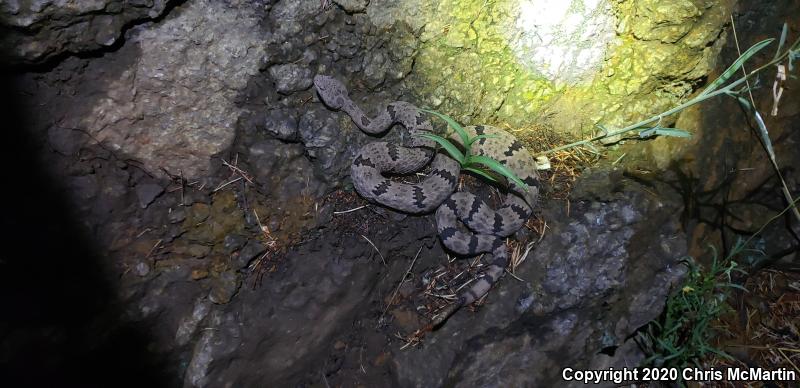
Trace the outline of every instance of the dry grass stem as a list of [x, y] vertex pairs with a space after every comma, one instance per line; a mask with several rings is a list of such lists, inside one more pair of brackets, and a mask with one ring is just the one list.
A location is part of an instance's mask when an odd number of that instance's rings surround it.
[[411, 271], [423, 247], [421, 245], [416, 254], [409, 267], [403, 276], [400, 280], [392, 295], [390, 299], [379, 318], [378, 319], [379, 324], [385, 315], [392, 303], [394, 303], [394, 300], [400, 288], [408, 275]]
[[334, 215], [338, 215], [350, 213], [355, 211], [360, 210], [367, 207], [369, 205], [364, 205], [352, 209], [341, 211], [337, 211], [333, 212]]
[[368, 238], [365, 235], [361, 235], [361, 237], [365, 239], [374, 249], [378, 254], [379, 255], [384, 266], [387, 266], [386, 262], [383, 256], [380, 251], [374, 243]]
[[211, 192], [214, 193], [229, 185], [237, 182], [243, 179], [242, 177], [239, 177], [234, 179], [220, 185]]

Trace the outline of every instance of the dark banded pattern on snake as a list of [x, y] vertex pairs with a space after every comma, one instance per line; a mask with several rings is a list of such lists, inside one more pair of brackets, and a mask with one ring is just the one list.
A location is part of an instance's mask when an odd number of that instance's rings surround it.
[[[436, 210], [437, 229], [443, 245], [457, 254], [471, 256], [482, 253], [490, 254], [485, 271], [467, 290], [460, 294], [457, 301], [434, 318], [428, 328], [437, 327], [461, 307], [481, 298], [502, 275], [510, 257], [504, 240], [523, 226], [530, 216], [538, 195], [538, 178], [535, 161], [518, 140], [506, 131], [491, 126], [470, 126], [464, 128], [473, 136], [486, 134], [494, 137], [481, 139], [473, 146], [472, 153], [495, 159], [513, 171], [527, 185], [527, 189], [511, 184], [502, 206], [495, 210], [471, 193], [463, 192], [454, 193], [460, 172], [459, 163], [442, 153], [436, 153], [433, 141], [414, 135], [405, 146], [379, 141], [368, 143], [360, 149], [351, 166], [351, 177], [357, 192], [368, 200], [408, 213], [421, 214]], [[395, 124], [402, 124], [412, 135], [434, 131], [430, 121], [412, 104], [400, 101], [391, 103], [374, 118], [368, 117], [350, 98], [344, 85], [332, 77], [317, 75], [313, 82], [322, 101], [331, 108], [344, 111], [362, 131], [372, 134], [382, 133]], [[407, 174], [420, 170], [431, 161], [431, 171], [420, 184], [407, 184], [393, 181], [382, 174]], [[465, 227], [459, 227], [459, 220]]]

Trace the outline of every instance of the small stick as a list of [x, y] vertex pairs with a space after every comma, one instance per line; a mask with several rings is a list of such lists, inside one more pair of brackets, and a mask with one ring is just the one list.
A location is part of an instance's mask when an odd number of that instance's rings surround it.
[[375, 250], [379, 255], [382, 261], [384, 266], [387, 266], [386, 262], [380, 251], [372, 241], [365, 236], [363, 235], [360, 236], [365, 239]]
[[544, 221], [543, 228], [538, 240], [537, 239], [537, 243], [541, 242], [545, 234], [547, 227], [547, 223], [548, 222]]
[[517, 276], [512, 272], [507, 269], [505, 269], [506, 273], [507, 273], [511, 276], [517, 280], [521, 282], [525, 282], [525, 281]]
[[383, 317], [388, 310], [388, 309], [393, 302], [401, 286], [405, 279], [411, 271], [420, 253], [423, 246], [420, 247], [407, 271], [401, 279], [399, 283], [391, 297], [389, 302], [379, 318], [378, 321], [379, 323]]
[[[517, 267], [523, 263], [526, 259], [532, 249], [534, 245], [533, 243], [528, 243], [524, 252], [520, 255], [518, 254], [515, 259], [512, 257], [511, 263], [512, 271], [515, 271]], [[519, 246], [516, 251], [519, 252]]]
[[138, 238], [145, 234], [146, 233], [152, 230], [152, 229], [148, 227], [149, 228], [147, 228], [137, 235], [136, 238]]
[[457, 295], [453, 294], [449, 295], [442, 295], [436, 294], [429, 292], [424, 293], [427, 295], [429, 295], [435, 297], [436, 297], [447, 300], [452, 300], [456, 299]]
[[800, 368], [798, 368], [796, 364], [792, 361], [790, 357], [787, 356], [784, 352], [782, 348], [777, 348], [777, 349], [780, 353], [794, 368], [799, 374], [800, 372]]
[[367, 207], [369, 205], [364, 205], [359, 207], [343, 211], [338, 211], [332, 213], [335, 215], [337, 215], [344, 214], [356, 211]]
[[472, 278], [460, 286], [455, 290], [456, 293], [462, 289], [467, 285], [473, 282], [476, 278]]
[[162, 242], [163, 240], [164, 239], [159, 239], [151, 249], [147, 255], [146, 258], [149, 258]]
[[[236, 173], [238, 173], [245, 179], [250, 183], [253, 184], [253, 183], [252, 179], [248, 176], [250, 175], [236, 166], [237, 165], [232, 165], [223, 159], [222, 160], [223, 164], [228, 167]], [[233, 163], [238, 163], [238, 153], [236, 156], [236, 161]]]
[[211, 192], [214, 193], [231, 184], [239, 181], [243, 179], [242, 178], [240, 175], [240, 177], [223, 184], [218, 187]]
[[325, 374], [324, 370], [320, 370], [322, 371], [320, 372], [326, 387], [329, 388], [330, 388], [330, 384], [329, 384]]

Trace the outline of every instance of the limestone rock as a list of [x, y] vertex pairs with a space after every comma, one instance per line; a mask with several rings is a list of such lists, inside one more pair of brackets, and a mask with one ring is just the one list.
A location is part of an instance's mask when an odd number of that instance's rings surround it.
[[334, 2], [340, 6], [346, 11], [351, 13], [356, 12], [364, 12], [366, 8], [369, 3], [369, 0], [334, 0]]
[[186, 178], [201, 176], [208, 173], [210, 156], [229, 146], [234, 136], [234, 128], [242, 110], [236, 106], [233, 99], [246, 87], [248, 79], [258, 73], [259, 64], [264, 54], [259, 29], [258, 9], [254, 6], [230, 6], [223, 2], [202, 0], [185, 3], [160, 24], [135, 27], [127, 44], [138, 46], [140, 54], [133, 64], [116, 77], [109, 79], [103, 95], [84, 119], [83, 124], [97, 139], [140, 160], [153, 172], [160, 173], [162, 168], [178, 176], [181, 172]]
[[133, 22], [140, 22], [156, 18], [164, 12], [170, 0], [129, 1], [97, 0], [66, 1], [44, 0], [22, 1], [18, 0], [0, 1], [0, 49], [12, 63], [23, 64], [40, 63], [64, 53], [78, 53], [95, 50], [115, 44], [121, 36], [126, 25]]
[[296, 64], [284, 64], [274, 66], [269, 69], [269, 73], [275, 81], [276, 89], [279, 93], [288, 94], [307, 89], [312, 85], [312, 75], [311, 70], [306, 67]]

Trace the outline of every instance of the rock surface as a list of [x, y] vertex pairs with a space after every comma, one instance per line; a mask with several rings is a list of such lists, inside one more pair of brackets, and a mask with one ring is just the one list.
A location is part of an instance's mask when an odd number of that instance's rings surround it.
[[340, 6], [346, 11], [351, 13], [356, 12], [364, 12], [370, 0], [334, 0], [334, 2]]
[[[373, 140], [397, 140], [397, 130], [378, 136], [365, 136], [344, 113], [331, 111], [319, 102], [307, 81], [316, 73], [333, 74], [348, 84], [354, 100], [372, 115], [396, 99], [432, 104], [472, 117], [517, 117], [529, 79], [503, 62], [481, 62], [480, 49], [502, 46], [466, 28], [473, 21], [478, 31], [508, 8], [466, 9], [445, 33], [445, 20], [428, 20], [433, 2], [345, 1], [264, 1], [258, 2], [198, 0], [182, 3], [151, 23], [132, 22], [123, 45], [99, 57], [69, 57], [43, 70], [18, 75], [14, 94], [29, 114], [30, 143], [13, 138], [26, 158], [10, 158], [15, 183], [38, 167], [28, 160], [39, 153], [53, 174], [32, 178], [31, 194], [9, 211], [22, 222], [22, 260], [30, 269], [1, 293], [17, 313], [1, 326], [0, 363], [10, 363], [15, 380], [52, 378], [66, 386], [90, 365], [92, 379], [124, 376], [145, 386], [211, 387], [220, 385], [337, 386], [549, 386], [559, 384], [557, 372], [564, 365], [596, 369], [629, 365], [642, 357], [627, 336], [658, 314], [669, 286], [682, 276], [677, 260], [687, 251], [686, 241], [708, 238], [693, 222], [727, 217], [714, 211], [774, 213], [779, 203], [750, 207], [770, 175], [768, 164], [725, 197], [721, 188], [732, 165], [744, 171], [759, 159], [751, 137], [700, 128], [737, 127], [731, 110], [715, 111], [698, 128], [695, 143], [645, 145], [682, 152], [682, 168], [662, 152], [649, 159], [628, 149], [627, 170], [600, 169], [584, 173], [568, 202], [544, 202], [539, 216], [548, 223], [545, 235], [515, 274], [522, 282], [507, 275], [480, 306], [461, 309], [441, 330], [427, 334], [419, 348], [404, 342], [432, 309], [420, 301], [437, 268], [465, 269], [468, 260], [450, 262], [437, 241], [433, 217], [411, 217], [365, 203], [347, 189], [350, 160], [361, 145]], [[684, 11], [667, 11], [643, 0], [630, 20], [617, 28], [637, 43], [610, 65], [618, 73], [599, 97], [689, 93], [717, 46], [721, 8], [706, 8], [698, 2], [674, 2]], [[785, 117], [768, 125], [786, 129], [777, 148], [781, 165], [793, 166], [797, 109], [788, 104], [780, 108]], [[793, 248], [793, 237], [774, 229], [763, 243], [779, 252]], [[652, 78], [626, 77], [628, 68], [652, 70]], [[776, 23], [743, 23], [750, 37], [765, 33], [756, 28]], [[29, 259], [38, 243], [51, 261]], [[680, 127], [690, 128], [699, 111], [689, 111]], [[55, 349], [44, 364], [34, 349]], [[736, 228], [752, 229], [756, 223], [736, 219]], [[787, 168], [786, 179], [795, 187], [800, 180]], [[611, 111], [629, 109], [607, 98]], [[70, 211], [46, 210], [64, 201]], [[579, 113], [607, 111], [590, 104]], [[664, 22], [643, 29], [647, 17]], [[111, 366], [122, 354], [132, 362]], [[659, 84], [680, 73], [679, 83]], [[78, 259], [65, 260], [62, 245]], [[36, 373], [26, 373], [31, 364], [42, 368]], [[618, 11], [634, 3], [616, 2]], [[734, 143], [736, 153], [720, 147]], [[635, 104], [657, 104], [644, 98]]]
[[172, 1], [168, 0], [130, 1], [97, 0], [69, 1], [39, 0], [28, 1], [21, 0], [0, 1], [0, 51], [7, 55], [7, 60], [13, 64], [36, 64], [64, 54], [74, 54], [94, 51], [112, 46], [120, 39], [126, 27], [132, 23], [140, 23], [157, 18], [164, 12]]
[[[478, 2], [455, 0], [398, 1], [376, 0], [369, 3], [366, 13], [377, 27], [388, 28], [396, 24], [407, 24], [419, 37], [419, 48], [416, 52], [415, 71], [403, 81], [418, 101], [449, 114], [462, 122], [479, 122], [511, 126], [517, 128], [545, 124], [561, 131], [583, 135], [592, 131], [597, 122], [612, 126], [635, 122], [648, 115], [656, 114], [681, 101], [710, 70], [720, 46], [713, 43], [719, 42], [732, 4], [724, 0], [696, 7], [694, 2], [623, 1], [619, 2], [593, 1], [556, 2], [518, 1]], [[391, 53], [397, 47], [390, 41], [383, 46]], [[546, 119], [538, 113], [547, 111]], [[534, 26], [538, 28], [529, 30], [523, 27]]]
[[549, 386], [562, 384], [560, 370], [567, 366], [582, 369], [617, 367], [638, 363], [642, 356], [629, 336], [642, 326], [659, 315], [670, 285], [680, 280], [686, 270], [678, 263], [686, 252], [685, 237], [679, 224], [670, 217], [681, 208], [668, 198], [653, 198], [639, 185], [622, 177], [622, 171], [599, 171], [582, 176], [572, 196], [568, 215], [560, 203], [544, 210], [543, 217], [554, 223], [517, 273], [524, 283], [508, 277], [492, 293], [489, 304], [470, 317], [454, 317], [421, 348], [395, 354], [397, 379], [401, 386]]
[[99, 140], [144, 162], [151, 171], [160, 172], [164, 169], [175, 175], [182, 174], [186, 177], [198, 177], [209, 172], [211, 156], [228, 147], [233, 139], [236, 122], [241, 112], [233, 100], [245, 89], [249, 79], [257, 74], [265, 54], [260, 37], [258, 7], [241, 4], [234, 6], [220, 2], [199, 0], [189, 2], [177, 8], [175, 14], [155, 26], [140, 26], [131, 31], [128, 44], [137, 46], [139, 56], [134, 63], [115, 78], [106, 80], [105, 92], [92, 107], [92, 114], [83, 120], [82, 125]]

